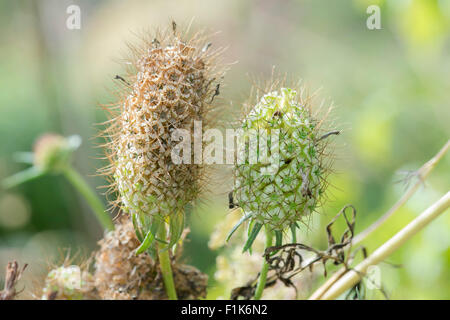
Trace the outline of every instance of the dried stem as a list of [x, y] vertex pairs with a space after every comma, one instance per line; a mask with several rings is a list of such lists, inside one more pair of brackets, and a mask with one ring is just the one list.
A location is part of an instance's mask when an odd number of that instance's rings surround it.
[[395, 212], [402, 206], [406, 203], [409, 198], [414, 194], [428, 176], [432, 170], [436, 165], [443, 157], [446, 153], [450, 147], [450, 139], [439, 152], [430, 160], [423, 165], [417, 172], [418, 178], [419, 178], [417, 182], [398, 200], [396, 204], [374, 223], [367, 228], [362, 232], [357, 235], [353, 240], [353, 246], [359, 243], [362, 241], [373, 232], [377, 229]]
[[[425, 179], [426, 179], [437, 164], [444, 156], [450, 148], [450, 139], [447, 142], [434, 157], [424, 164], [417, 172], [419, 179], [388, 211], [375, 222], [355, 237], [352, 242], [352, 246], [361, 242], [377, 229], [391, 216], [409, 200], [422, 184]], [[344, 268], [342, 268], [337, 271], [320, 287], [311, 295], [309, 299], [312, 300], [320, 299], [331, 286], [348, 271]]]
[[433, 220], [450, 207], [450, 192], [447, 192], [443, 197], [427, 209], [390, 239], [381, 246], [367, 258], [360, 263], [354, 268], [345, 273], [330, 289], [325, 292], [321, 299], [335, 299], [341, 295], [344, 292], [358, 283], [366, 272], [369, 266], [375, 265], [381, 262], [403, 245], [409, 239], [424, 228]]
[[0, 292], [0, 300], [12, 300], [17, 296], [16, 286], [17, 282], [20, 278], [23, 272], [27, 266], [27, 264], [24, 265], [22, 269], [19, 269], [19, 266], [16, 260], [12, 262], [9, 262], [6, 268], [5, 283], [4, 290]]

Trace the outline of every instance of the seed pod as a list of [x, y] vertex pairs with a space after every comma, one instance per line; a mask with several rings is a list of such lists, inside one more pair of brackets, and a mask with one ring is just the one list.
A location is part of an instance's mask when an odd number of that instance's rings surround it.
[[[252, 163], [249, 155], [243, 163], [235, 165], [235, 188], [234, 193], [235, 203], [242, 208], [245, 214], [238, 225], [245, 220], [251, 219], [249, 239], [243, 251], [249, 248], [263, 225], [270, 228], [274, 233], [277, 239], [277, 244], [281, 244], [282, 232], [290, 227], [294, 230], [302, 219], [315, 211], [327, 184], [328, 164], [325, 160], [325, 143], [321, 136], [319, 122], [312, 117], [310, 109], [305, 100], [296, 91], [288, 88], [281, 89], [267, 93], [253, 107], [242, 122], [243, 138], [257, 136], [259, 140], [256, 161]], [[253, 151], [255, 144], [248, 140], [245, 145], [245, 150], [248, 155]], [[268, 158], [263, 156], [261, 149], [261, 142], [267, 141]], [[266, 164], [263, 160], [269, 160]]]
[[[135, 224], [138, 236], [144, 246], [141, 251], [152, 246], [159, 228], [165, 223], [170, 222], [170, 246], [174, 245], [178, 240], [184, 227], [184, 207], [197, 198], [202, 188], [203, 169], [200, 164], [194, 163], [190, 153], [194, 151], [193, 121], [203, 121], [203, 128], [208, 127], [211, 116], [213, 98], [216, 92], [214, 84], [217, 72], [214, 60], [216, 53], [206, 49], [200, 36], [196, 36], [187, 42], [174, 29], [159, 35], [150, 41], [145, 41], [141, 48], [135, 49], [128, 76], [119, 77], [125, 93], [120, 105], [120, 114], [114, 119], [107, 133], [111, 141], [109, 145], [109, 156], [112, 166], [109, 172], [113, 177], [113, 188], [119, 192], [119, 200], [122, 210], [130, 214]], [[179, 155], [180, 144], [183, 146], [183, 163], [174, 163], [173, 154]]]

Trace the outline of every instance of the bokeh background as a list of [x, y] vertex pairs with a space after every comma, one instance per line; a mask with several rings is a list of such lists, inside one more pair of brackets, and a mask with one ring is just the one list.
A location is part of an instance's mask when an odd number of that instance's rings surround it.
[[[288, 73], [291, 78], [300, 79], [313, 91], [320, 88], [319, 96], [336, 107], [332, 116], [343, 132], [335, 139], [337, 158], [328, 202], [314, 218], [309, 231], [305, 231], [305, 241], [319, 248], [326, 248], [326, 237], [323, 226], [347, 203], [353, 203], [358, 210], [357, 230], [362, 230], [388, 209], [403, 193], [406, 186], [395, 182], [400, 179], [399, 170], [415, 170], [434, 155], [450, 137], [450, 0], [344, 0], [340, 1], [308, 0], [258, 1], [226, 0], [132, 1], [0, 0], [0, 179], [24, 169], [25, 165], [14, 162], [14, 153], [31, 150], [34, 141], [41, 133], [54, 132], [65, 135], [80, 134], [84, 143], [74, 156], [73, 163], [94, 188], [106, 183], [94, 173], [104, 164], [98, 158], [103, 151], [95, 147], [100, 141], [94, 137], [99, 128], [93, 125], [106, 119], [99, 105], [112, 102], [113, 76], [124, 71], [119, 59], [126, 55], [126, 43], [136, 41], [136, 34], [146, 29], [169, 25], [172, 19], [185, 26], [193, 19], [192, 29], [205, 28], [213, 34], [214, 47], [227, 47], [223, 59], [231, 65], [220, 94], [224, 107], [237, 111], [248, 96], [252, 77], [268, 79], [274, 65], [279, 73]], [[14, 259], [31, 264], [25, 275], [27, 289], [32, 288], [52, 263], [61, 263], [69, 247], [72, 254], [89, 255], [103, 234], [85, 202], [62, 176], [47, 176], [12, 189], [0, 192], [0, 285], [7, 261]], [[412, 299], [450, 299], [450, 217], [447, 212], [410, 241], [389, 259], [390, 263], [402, 265], [381, 264], [382, 281], [391, 298]], [[203, 205], [190, 215], [191, 234], [186, 245], [184, 259], [210, 275], [211, 298], [227, 294], [214, 279], [217, 252], [208, 248], [208, 241], [215, 225], [227, 215], [226, 190], [216, 189]], [[449, 156], [442, 161], [418, 193], [393, 217], [364, 243], [371, 252], [450, 188]], [[366, 27], [367, 7], [375, 3], [381, 7], [381, 30], [370, 30]], [[81, 30], [66, 29], [67, 7], [75, 3], [81, 7]], [[370, 291], [369, 298], [383, 298], [378, 292]]]

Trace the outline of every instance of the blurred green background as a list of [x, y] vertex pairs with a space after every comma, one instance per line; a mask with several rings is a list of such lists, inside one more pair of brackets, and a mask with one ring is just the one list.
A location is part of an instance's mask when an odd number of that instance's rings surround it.
[[[193, 19], [193, 30], [205, 28], [212, 33], [219, 31], [213, 38], [214, 47], [227, 47], [223, 60], [233, 64], [225, 79], [221, 94], [223, 105], [238, 110], [248, 95], [253, 75], [263, 79], [269, 77], [274, 65], [279, 73], [287, 72], [292, 79], [301, 79], [312, 91], [321, 87], [319, 95], [329, 104], [332, 100], [336, 106], [332, 117], [343, 133], [335, 139], [337, 158], [328, 201], [315, 218], [307, 237], [308, 243], [323, 249], [327, 244], [323, 226], [347, 203], [353, 203], [358, 210], [357, 230], [362, 230], [388, 209], [402, 194], [405, 186], [394, 182], [401, 178], [398, 170], [416, 170], [443, 146], [450, 135], [450, 0], [393, 0], [389, 1], [361, 0], [254, 1], [228, 0], [130, 1], [0, 0], [0, 179], [24, 169], [25, 165], [14, 163], [14, 152], [31, 150], [34, 140], [44, 132], [56, 132], [64, 135], [81, 134], [84, 143], [74, 158], [74, 165], [94, 188], [106, 184], [102, 178], [93, 176], [101, 165], [102, 150], [95, 147], [101, 140], [93, 138], [100, 128], [93, 125], [106, 119], [99, 105], [114, 102], [112, 77], [124, 71], [119, 59], [126, 55], [126, 42], [136, 41], [135, 32], [168, 25], [172, 19], [185, 26]], [[49, 263], [60, 263], [65, 255], [64, 247], [87, 257], [102, 236], [102, 231], [86, 204], [61, 176], [48, 176], [7, 191], [0, 189], [0, 276], [3, 280], [6, 262], [13, 259], [31, 264], [26, 274], [27, 290], [46, 272]], [[402, 266], [396, 269], [388, 264], [381, 265], [383, 285], [393, 299], [450, 299], [450, 216], [446, 213], [410, 241], [388, 261]], [[207, 243], [214, 226], [227, 214], [227, 190], [212, 182], [215, 191], [201, 207], [190, 215], [191, 233], [185, 249], [185, 260], [209, 274], [211, 286], [216, 295], [223, 294], [214, 280], [216, 252], [209, 249]], [[383, 228], [364, 243], [371, 251], [391, 236], [449, 189], [450, 173], [448, 155], [439, 165], [421, 189]], [[67, 7], [75, 3], [81, 7], [81, 30], [66, 29]], [[372, 4], [381, 6], [381, 30], [370, 30], [366, 27], [367, 7]], [[379, 293], [369, 292], [369, 298], [383, 298]]]

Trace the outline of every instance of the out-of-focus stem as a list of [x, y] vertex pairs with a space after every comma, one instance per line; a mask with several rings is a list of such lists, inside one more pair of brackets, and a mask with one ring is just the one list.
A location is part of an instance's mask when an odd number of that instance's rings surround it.
[[[265, 258], [264, 261], [260, 274], [257, 286], [255, 290], [254, 300], [260, 300], [261, 297], [266, 284], [267, 276], [269, 268], [269, 264], [267, 262]], [[272, 246], [272, 239], [273, 237], [272, 232], [267, 226], [265, 229], [266, 239], [265, 246], [264, 250]]]
[[324, 294], [320, 299], [335, 299], [341, 295], [341, 294], [355, 285], [361, 280], [361, 275], [365, 274], [369, 266], [375, 265], [381, 262], [404, 244], [408, 240], [446, 210], [450, 205], [450, 192], [447, 192], [443, 197], [427, 209], [400, 231], [376, 250], [367, 258], [357, 265], [354, 269], [350, 270], [344, 275], [328, 290]]
[[9, 177], [4, 179], [1, 183], [1, 186], [5, 189], [7, 189], [12, 188], [21, 184], [25, 182], [33, 180], [42, 176], [46, 174], [47, 172], [41, 169], [34, 166], [33, 166], [29, 168], [28, 168]]
[[[174, 282], [169, 253], [169, 248], [161, 242], [159, 244], [158, 253], [160, 265], [161, 270], [166, 291], [167, 295], [170, 300], [177, 300], [177, 295]], [[162, 223], [159, 229], [159, 233], [158, 235], [160, 240], [165, 241], [166, 239], [166, 228], [164, 223]]]
[[90, 206], [99, 221], [104, 228], [108, 230], [114, 230], [114, 225], [111, 218], [108, 214], [102, 202], [91, 188], [85, 181], [79, 173], [71, 167], [66, 167], [63, 172], [64, 175], [81, 194], [85, 199]]
[[353, 239], [352, 244], [355, 245], [362, 241], [373, 232], [377, 229], [395, 212], [402, 206], [406, 203], [409, 198], [414, 194], [428, 176], [432, 170], [436, 165], [443, 157], [450, 148], [450, 139], [439, 152], [430, 160], [423, 165], [418, 171], [418, 181], [398, 200], [396, 204], [375, 222], [359, 234]]

